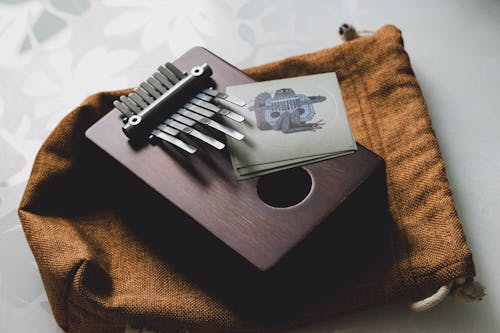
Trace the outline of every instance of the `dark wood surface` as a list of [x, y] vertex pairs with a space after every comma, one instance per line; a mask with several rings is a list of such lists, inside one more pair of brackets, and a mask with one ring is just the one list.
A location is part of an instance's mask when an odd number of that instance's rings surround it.
[[[347, 197], [384, 165], [382, 159], [360, 145], [356, 153], [303, 167], [313, 180], [311, 190], [305, 199], [295, 206], [284, 208], [271, 207], [260, 199], [257, 190], [258, 178], [242, 181], [236, 181], [227, 151], [218, 151], [209, 147], [198, 145], [199, 151], [194, 155], [189, 156], [167, 145], [148, 145], [138, 148], [131, 147], [121, 129], [120, 111], [114, 109], [86, 131], [87, 137], [165, 198], [187, 214], [262, 271], [272, 267], [287, 253], [316, 228], [321, 222], [326, 220]], [[213, 77], [219, 91], [225, 91], [225, 86], [253, 82], [250, 78], [237, 69], [203, 48], [195, 47], [174, 62], [180, 69], [187, 70], [206, 61], [214, 71]], [[293, 190], [294, 178], [275, 190], [277, 195], [282, 191]]]

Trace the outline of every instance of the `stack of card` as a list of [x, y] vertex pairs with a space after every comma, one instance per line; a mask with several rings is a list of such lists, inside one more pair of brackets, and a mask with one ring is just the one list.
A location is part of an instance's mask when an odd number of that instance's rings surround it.
[[227, 137], [235, 174], [239, 180], [250, 178], [289, 168], [312, 163], [352, 153], [357, 149], [346, 114], [336, 73], [326, 73], [301, 77], [232, 86], [226, 87], [227, 94], [238, 97], [246, 101], [246, 105], [242, 107], [227, 104], [227, 108], [244, 116], [246, 122], [236, 125], [232, 124], [233, 128], [245, 135], [245, 140], [240, 141]]

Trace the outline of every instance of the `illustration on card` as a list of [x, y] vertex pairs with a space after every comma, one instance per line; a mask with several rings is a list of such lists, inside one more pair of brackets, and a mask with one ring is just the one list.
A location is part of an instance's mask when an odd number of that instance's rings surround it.
[[268, 92], [262, 92], [256, 96], [249, 110], [255, 112], [257, 127], [261, 130], [273, 130], [280, 131], [284, 133], [292, 133], [306, 131], [312, 131], [320, 129], [326, 124], [321, 120], [310, 122], [315, 116], [314, 103], [320, 103], [326, 100], [326, 96], [307, 96], [303, 94], [296, 94], [294, 90], [290, 88], [283, 88], [275, 91], [274, 96]]

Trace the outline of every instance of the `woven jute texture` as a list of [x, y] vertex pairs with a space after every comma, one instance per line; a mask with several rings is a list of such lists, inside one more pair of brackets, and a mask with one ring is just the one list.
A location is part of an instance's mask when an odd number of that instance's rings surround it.
[[[248, 69], [246, 73], [258, 81], [335, 71], [338, 76], [349, 119], [357, 141], [384, 158], [387, 166], [388, 199], [393, 221], [387, 231], [390, 236], [377, 264], [351, 279], [340, 264], [330, 263], [338, 272], [339, 279], [322, 287], [322, 297], [311, 299], [300, 289], [309, 287], [298, 284], [288, 292], [279, 294], [280, 301], [268, 301], [264, 296], [244, 298], [231, 297], [250, 287], [251, 281], [244, 281], [245, 271], [233, 278], [224, 269], [234, 264], [226, 248], [208, 242], [209, 234], [195, 223], [184, 221], [183, 215], [146, 189], [144, 185], [85, 138], [84, 131], [112, 108], [112, 101], [124, 91], [101, 93], [91, 96], [64, 118], [40, 149], [19, 210], [19, 214], [27, 239], [36, 259], [56, 320], [62, 328], [70, 332], [120, 332], [127, 325], [168, 329], [186, 329], [192, 332], [257, 331], [290, 327], [317, 320], [324, 320], [346, 312], [386, 302], [399, 296], [419, 297], [458, 277], [474, 277], [473, 262], [454, 205], [444, 166], [423, 98], [403, 45], [400, 31], [392, 26], [384, 26], [372, 35], [331, 48]], [[286, 310], [280, 304], [296, 305], [293, 311]], [[359, 250], [372, 251], [360, 243]], [[225, 278], [223, 286], [216, 283]]]

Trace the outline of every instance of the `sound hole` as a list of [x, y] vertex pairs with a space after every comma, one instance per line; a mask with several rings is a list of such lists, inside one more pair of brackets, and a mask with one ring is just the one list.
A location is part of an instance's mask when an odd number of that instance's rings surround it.
[[260, 199], [267, 204], [273, 207], [281, 208], [294, 206], [304, 200], [310, 192], [312, 185], [312, 180], [310, 174], [304, 169], [300, 167], [294, 168], [266, 175], [260, 177], [257, 184], [257, 192]]

